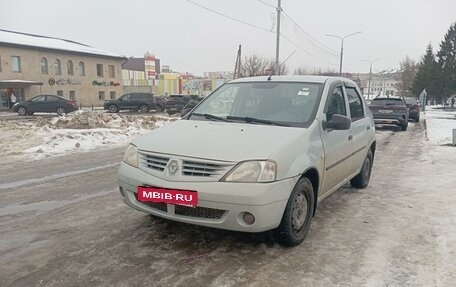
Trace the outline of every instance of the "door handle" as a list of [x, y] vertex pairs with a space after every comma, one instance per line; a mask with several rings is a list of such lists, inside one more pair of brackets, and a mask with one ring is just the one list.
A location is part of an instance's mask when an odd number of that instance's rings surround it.
[[349, 135], [348, 139], [349, 141], [352, 140], [353, 136], [351, 135]]
[[365, 127], [368, 129], [366, 130], [370, 130], [370, 126]]

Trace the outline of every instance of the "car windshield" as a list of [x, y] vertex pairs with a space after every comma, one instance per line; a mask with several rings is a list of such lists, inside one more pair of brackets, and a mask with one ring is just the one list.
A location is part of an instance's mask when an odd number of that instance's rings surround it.
[[322, 92], [322, 84], [298, 82], [250, 82], [248, 83], [233, 83], [227, 84], [218, 89], [196, 108], [189, 117], [189, 119], [202, 120], [212, 120], [237, 121], [255, 124], [285, 125], [288, 126], [305, 126], [313, 120], [316, 104]]
[[371, 104], [372, 105], [387, 106], [385, 105], [403, 106], [404, 104], [405, 103], [401, 100], [403, 99], [393, 98], [384, 98], [380, 99], [374, 99]]

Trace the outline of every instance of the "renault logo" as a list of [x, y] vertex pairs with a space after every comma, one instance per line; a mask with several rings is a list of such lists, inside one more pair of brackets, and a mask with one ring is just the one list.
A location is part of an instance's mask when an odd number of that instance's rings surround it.
[[167, 167], [168, 170], [170, 174], [175, 175], [179, 168], [178, 163], [176, 160], [175, 160], [171, 160]]

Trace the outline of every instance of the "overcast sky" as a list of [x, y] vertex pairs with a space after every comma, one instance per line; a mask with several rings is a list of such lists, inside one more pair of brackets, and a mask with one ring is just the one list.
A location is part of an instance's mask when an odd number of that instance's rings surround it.
[[[128, 56], [142, 57], [145, 52], [153, 53], [161, 60], [161, 65], [170, 65], [173, 70], [199, 74], [205, 71], [233, 71], [238, 45], [242, 45], [243, 57], [253, 53], [270, 58], [275, 58], [275, 9], [255, 0], [191, 0], [219, 12], [259, 27], [263, 30], [228, 19], [183, 0], [131, 0], [127, 1], [109, 0], [80, 0], [76, 1], [62, 0], [1, 0], [0, 28], [4, 29], [69, 39]], [[287, 39], [281, 38], [280, 54], [281, 62], [296, 51], [287, 62], [291, 72], [298, 66], [338, 69], [339, 60], [340, 40], [325, 36], [325, 34], [344, 35], [359, 31], [363, 33], [345, 39], [343, 71], [348, 72], [367, 72], [370, 65], [360, 60], [383, 59], [374, 63], [374, 70], [395, 68], [399, 66], [398, 62], [407, 55], [416, 60], [420, 59], [430, 41], [436, 50], [451, 24], [456, 21], [456, 0], [282, 0], [283, 11], [291, 18], [283, 17], [282, 32]], [[262, 0], [276, 6], [277, 0]], [[308, 35], [294, 25], [294, 20]]]

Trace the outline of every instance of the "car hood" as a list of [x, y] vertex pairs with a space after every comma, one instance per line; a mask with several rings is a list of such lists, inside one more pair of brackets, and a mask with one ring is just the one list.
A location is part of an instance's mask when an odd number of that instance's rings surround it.
[[140, 150], [191, 157], [215, 160], [235, 162], [251, 159], [267, 159], [276, 151], [296, 138], [303, 135], [308, 130], [304, 128], [284, 127], [267, 125], [236, 123], [215, 122], [207, 121], [180, 120], [170, 124], [159, 128], [136, 139], [132, 142]]

